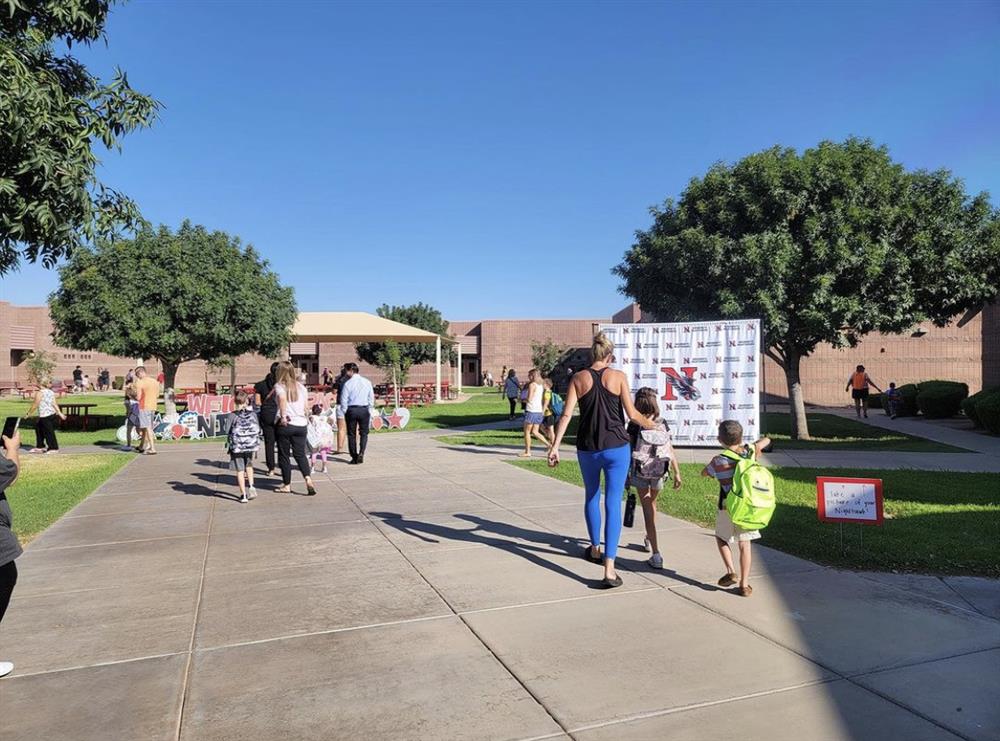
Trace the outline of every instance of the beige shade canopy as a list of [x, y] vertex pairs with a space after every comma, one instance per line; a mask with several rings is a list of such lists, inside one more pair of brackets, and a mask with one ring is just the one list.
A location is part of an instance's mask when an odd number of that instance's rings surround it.
[[[436, 342], [440, 336], [434, 333], [364, 312], [301, 312], [292, 329], [295, 342], [355, 342], [392, 340], [402, 342]], [[447, 342], [449, 338], [440, 338]]]
[[364, 312], [301, 312], [292, 328], [294, 342], [343, 342], [384, 341], [436, 343], [435, 384], [435, 400], [440, 401], [442, 396], [441, 375], [441, 341], [457, 344], [459, 361], [456, 370], [456, 387], [461, 391], [461, 345], [455, 340], [438, 334]]

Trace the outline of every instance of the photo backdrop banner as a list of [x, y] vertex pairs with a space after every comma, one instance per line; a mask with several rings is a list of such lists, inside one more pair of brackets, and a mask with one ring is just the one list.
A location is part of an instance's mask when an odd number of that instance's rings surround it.
[[735, 419], [743, 425], [745, 441], [754, 441], [761, 435], [760, 395], [761, 391], [760, 319], [654, 324], [602, 324], [601, 329], [615, 344], [614, 367], [626, 373], [633, 393], [639, 388], [646, 386], [656, 389], [663, 417], [670, 427], [673, 442], [681, 446], [717, 447], [718, 426], [723, 420]]

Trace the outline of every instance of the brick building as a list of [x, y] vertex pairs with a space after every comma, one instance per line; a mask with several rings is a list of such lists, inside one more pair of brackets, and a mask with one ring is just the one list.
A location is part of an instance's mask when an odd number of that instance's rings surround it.
[[[849, 402], [844, 387], [849, 373], [857, 363], [864, 364], [876, 382], [883, 386], [894, 380], [897, 384], [937, 378], [965, 381], [974, 392], [986, 385], [1000, 385], [1000, 307], [992, 305], [960, 327], [956, 323], [941, 329], [927, 324], [906, 335], [868, 335], [857, 348], [840, 350], [824, 345], [802, 363], [802, 380], [807, 402], [817, 404], [841, 404]], [[514, 367], [521, 373], [531, 367], [531, 342], [548, 340], [575, 348], [588, 348], [595, 325], [603, 322], [632, 323], [654, 320], [633, 303], [612, 316], [562, 320], [483, 320], [450, 322], [450, 332], [462, 342], [462, 385], [476, 385], [486, 369], [498, 378], [503, 366]], [[98, 366], [110, 368], [112, 377], [122, 375], [141, 361], [55, 347], [52, 342], [47, 306], [23, 307], [0, 301], [0, 380], [26, 382], [25, 354], [33, 349], [51, 352], [57, 362], [55, 379], [69, 379], [76, 364], [95, 379]], [[345, 362], [357, 360], [352, 343], [292, 343], [289, 358], [316, 380], [324, 367], [336, 370]], [[193, 361], [180, 366], [177, 387], [200, 386], [207, 380], [229, 382], [231, 370], [207, 368], [203, 362]], [[255, 354], [237, 359], [235, 377], [239, 384], [259, 380], [267, 371], [270, 361]], [[765, 361], [765, 389], [772, 398], [784, 398], [787, 392], [783, 372], [772, 360]], [[409, 380], [413, 383], [432, 382], [436, 373], [432, 363], [413, 368]], [[359, 362], [364, 374], [381, 382], [382, 371]], [[442, 378], [454, 378], [455, 368], [442, 370]], [[153, 361], [146, 366], [158, 369]]]

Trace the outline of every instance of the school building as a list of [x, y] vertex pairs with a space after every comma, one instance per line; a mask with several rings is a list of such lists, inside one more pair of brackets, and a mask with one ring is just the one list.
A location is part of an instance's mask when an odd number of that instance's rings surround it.
[[[883, 388], [892, 380], [899, 384], [937, 378], [964, 381], [974, 393], [985, 385], [1000, 385], [1000, 307], [994, 305], [941, 329], [925, 323], [902, 335], [867, 335], [857, 347], [841, 350], [822, 345], [802, 363], [801, 378], [807, 403], [827, 405], [847, 404], [850, 398], [843, 390], [849, 374], [857, 364], [864, 364], [872, 378]], [[450, 321], [450, 332], [462, 345], [462, 385], [478, 385], [483, 373], [489, 370], [498, 381], [503, 366], [515, 368], [522, 377], [531, 366], [531, 343], [549, 341], [576, 349], [576, 354], [566, 362], [575, 368], [582, 365], [596, 325], [603, 323], [634, 323], [654, 321], [634, 303], [610, 317], [595, 316], [576, 319], [491, 319]], [[24, 360], [29, 351], [47, 351], [56, 361], [55, 380], [70, 379], [77, 364], [95, 381], [98, 367], [108, 367], [113, 379], [143, 361], [138, 358], [124, 358], [54, 346], [51, 337], [52, 327], [46, 306], [17, 306], [0, 301], [0, 381], [28, 384]], [[343, 363], [357, 360], [352, 343], [292, 343], [289, 358], [315, 382], [325, 367], [335, 372]], [[180, 366], [176, 387], [200, 387], [207, 381], [230, 382], [232, 370], [212, 368], [197, 360]], [[237, 358], [235, 374], [237, 383], [252, 383], [264, 376], [271, 361], [255, 354]], [[788, 397], [783, 371], [769, 358], [765, 363], [764, 387], [771, 398], [779, 400]], [[432, 363], [412, 368], [408, 383], [433, 382], [436, 373]], [[381, 370], [359, 363], [363, 373], [377, 383], [383, 381]], [[443, 368], [442, 378], [455, 380], [458, 368]], [[156, 361], [148, 361], [146, 367], [159, 372]]]

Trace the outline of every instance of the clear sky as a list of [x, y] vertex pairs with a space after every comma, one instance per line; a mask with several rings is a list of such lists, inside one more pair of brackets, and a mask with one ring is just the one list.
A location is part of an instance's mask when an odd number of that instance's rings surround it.
[[[381, 303], [429, 302], [451, 319], [607, 316], [627, 303], [609, 270], [631, 244], [633, 230], [649, 226], [648, 207], [680, 193], [687, 180], [720, 159], [730, 161], [776, 143], [801, 148], [854, 134], [874, 138], [908, 167], [949, 168], [973, 191], [990, 190], [1000, 203], [1000, 8], [997, 2], [628, 3], [536, 2], [158, 2], [116, 6], [108, 27], [109, 42], [80, 53], [101, 76], [119, 64], [135, 86], [166, 105], [157, 126], [126, 139], [123, 155], [106, 154], [103, 179], [134, 197], [149, 220], [176, 226], [185, 218], [236, 234], [257, 247], [295, 292], [302, 310], [372, 310]], [[30, 266], [0, 281], [0, 299], [41, 304], [56, 284], [55, 273]]]

